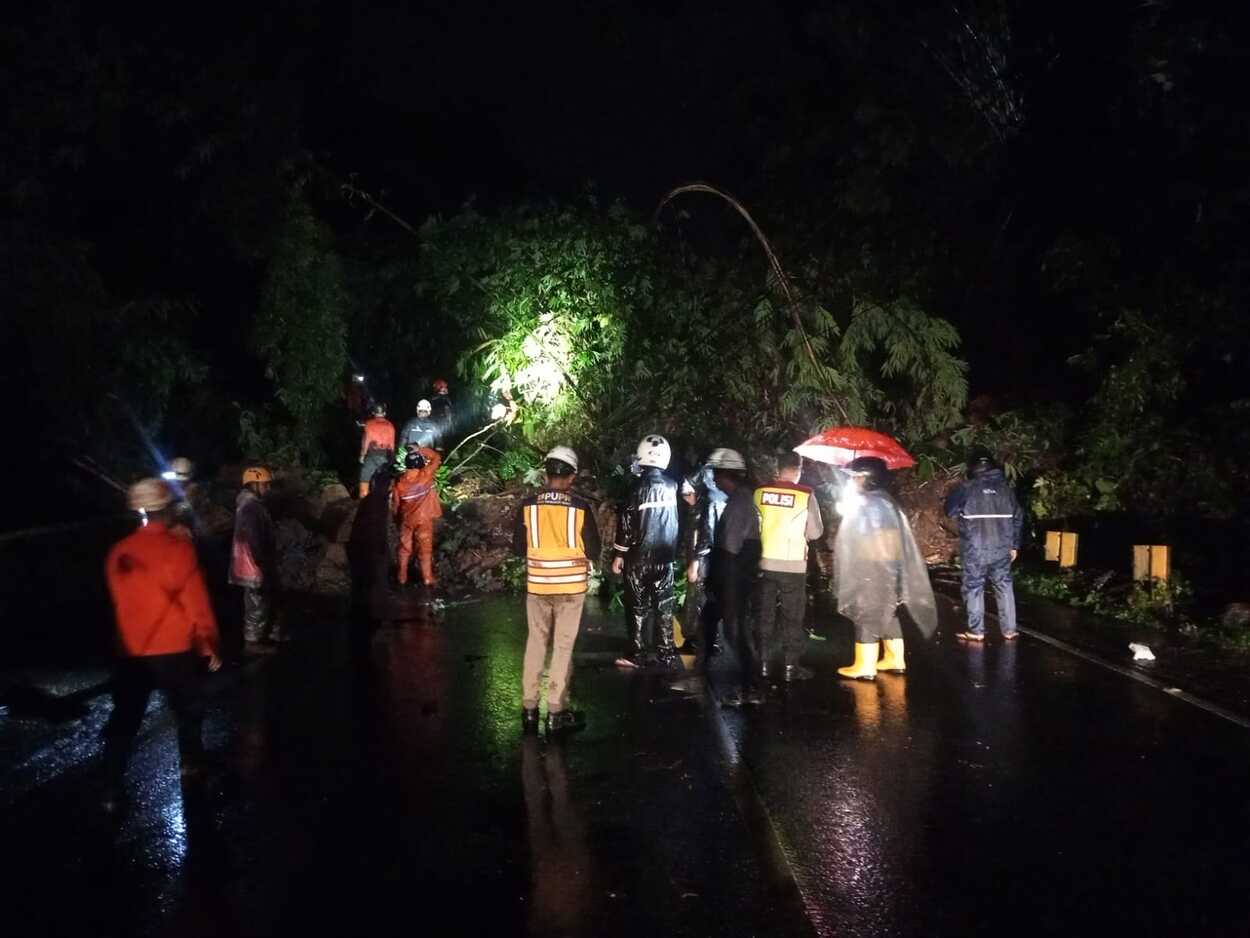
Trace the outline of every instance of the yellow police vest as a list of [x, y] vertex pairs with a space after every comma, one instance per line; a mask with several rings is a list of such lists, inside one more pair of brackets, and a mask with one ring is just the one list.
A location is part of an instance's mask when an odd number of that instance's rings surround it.
[[547, 491], [540, 493], [529, 503], [522, 506], [527, 548], [527, 588], [529, 593], [543, 595], [577, 594], [587, 592], [589, 564], [582, 535], [587, 510], [563, 492]]
[[754, 501], [760, 520], [761, 561], [804, 564], [807, 557], [808, 544], [806, 534], [811, 489], [801, 485], [777, 482], [755, 489]]

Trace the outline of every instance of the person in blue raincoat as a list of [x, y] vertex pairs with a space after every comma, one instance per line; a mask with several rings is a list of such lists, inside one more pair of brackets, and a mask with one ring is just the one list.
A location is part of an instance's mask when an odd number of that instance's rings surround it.
[[987, 578], [994, 590], [1003, 639], [1012, 640], [1018, 636], [1011, 566], [1018, 554], [1023, 524], [1023, 512], [1002, 471], [986, 451], [976, 451], [970, 457], [967, 467], [967, 478], [949, 493], [945, 502], [945, 514], [958, 520], [962, 567], [961, 590], [967, 616], [967, 628], [957, 636], [971, 642], [984, 642], [984, 588]]

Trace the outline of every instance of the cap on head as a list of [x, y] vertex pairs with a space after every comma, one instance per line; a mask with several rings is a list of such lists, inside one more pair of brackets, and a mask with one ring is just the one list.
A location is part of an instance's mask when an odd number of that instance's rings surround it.
[[[562, 476], [577, 473], [579, 466], [578, 456], [575, 451], [567, 446], [560, 445], [553, 448], [544, 456], [547, 474]], [[556, 466], [553, 472], [552, 463], [562, 464]]]
[[151, 513], [163, 510], [173, 502], [173, 494], [166, 482], [156, 478], [145, 478], [131, 485], [127, 492], [127, 502], [130, 510]]
[[416, 410], [419, 415], [431, 413], [432, 409], [430, 402], [425, 399], [420, 399], [417, 405]]
[[640, 466], [657, 468], [662, 470], [667, 468], [671, 459], [671, 446], [664, 437], [657, 434], [649, 434], [640, 441], [636, 450], [636, 458]]
[[967, 473], [978, 471], [995, 467], [996, 463], [990, 451], [982, 445], [971, 449], [967, 455], [966, 466]]
[[242, 474], [242, 484], [255, 483], [272, 483], [272, 474], [268, 468], [261, 466], [252, 466], [245, 469]]
[[432, 387], [437, 394], [448, 394], [449, 386], [447, 381], [441, 378], [436, 378], [432, 383]]
[[738, 451], [727, 448], [717, 448], [710, 454], [707, 464], [713, 469], [745, 471], [747, 467], [744, 459]]

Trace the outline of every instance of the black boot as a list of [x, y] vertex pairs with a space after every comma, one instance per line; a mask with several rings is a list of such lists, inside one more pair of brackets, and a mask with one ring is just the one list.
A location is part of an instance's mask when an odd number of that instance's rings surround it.
[[547, 716], [547, 734], [559, 734], [578, 731], [584, 728], [585, 724], [584, 716], [580, 711], [566, 710], [553, 713], [549, 712]]
[[532, 735], [538, 733], [540, 719], [539, 710], [536, 708], [523, 708], [522, 713], [522, 728], [524, 733]]
[[787, 664], [784, 669], [783, 681], [789, 683], [811, 679], [814, 675], [812, 670], [800, 664]]

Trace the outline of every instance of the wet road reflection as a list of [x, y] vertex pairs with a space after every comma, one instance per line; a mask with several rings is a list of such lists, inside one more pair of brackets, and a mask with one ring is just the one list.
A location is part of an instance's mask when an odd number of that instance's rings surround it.
[[593, 899], [593, 859], [587, 843], [586, 828], [581, 812], [571, 797], [564, 740], [555, 739], [543, 744], [535, 736], [523, 739], [521, 773], [525, 801], [530, 855], [530, 903], [527, 926], [532, 935], [570, 935], [584, 933]]
[[[564, 744], [519, 734], [519, 685], [524, 623], [520, 602], [504, 600], [441, 610], [428, 606], [378, 631], [366, 646], [330, 625], [270, 660], [221, 679], [206, 728], [221, 763], [203, 778], [179, 780], [172, 729], [159, 706], [149, 712], [130, 772], [131, 810], [116, 820], [98, 812], [91, 769], [106, 703], [96, 700], [47, 755], [44, 784], [14, 790], [0, 821], [0, 839], [21, 861], [0, 884], [21, 935], [351, 935], [413, 921], [447, 934], [612, 935], [996, 935], [1001, 931], [1087, 934], [1104, 911], [1138, 934], [1246, 934], [1250, 919], [1236, 901], [1250, 814], [1231, 793], [1250, 785], [1250, 742], [1239, 728], [1039, 643], [909, 646], [909, 672], [868, 683], [832, 680], [833, 668], [849, 656], [849, 634], [810, 646], [816, 680], [774, 691], [766, 707], [724, 711], [667, 677], [626, 673], [608, 665], [623, 641], [616, 620], [592, 610], [582, 637], [573, 692], [589, 728]], [[714, 691], [734, 658], [727, 654], [710, 678]]]

